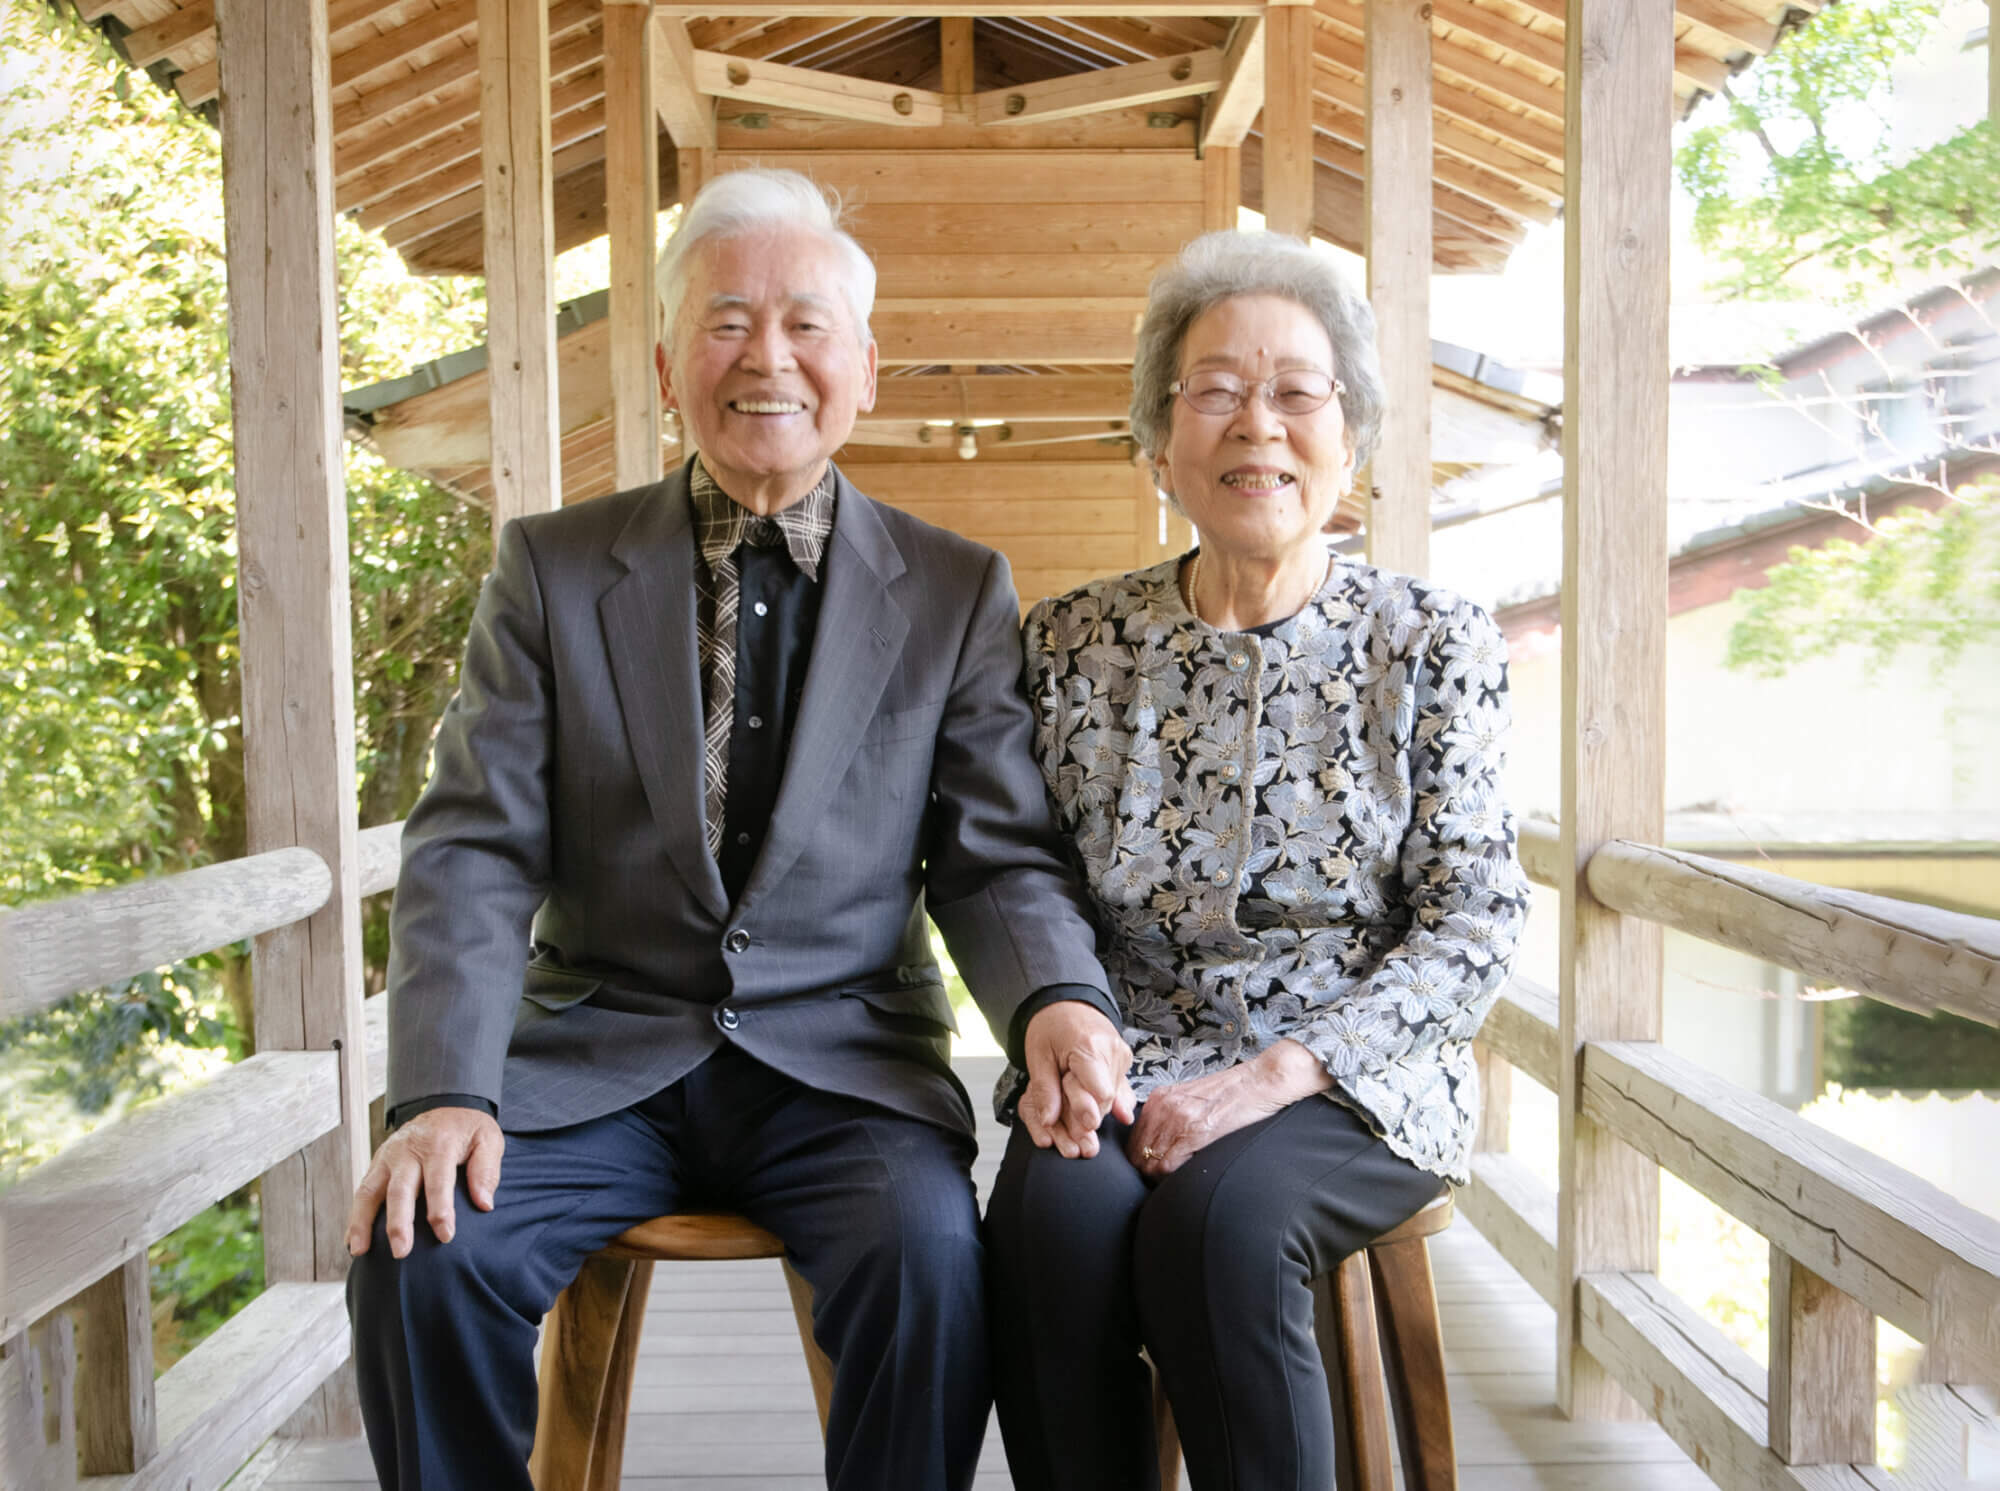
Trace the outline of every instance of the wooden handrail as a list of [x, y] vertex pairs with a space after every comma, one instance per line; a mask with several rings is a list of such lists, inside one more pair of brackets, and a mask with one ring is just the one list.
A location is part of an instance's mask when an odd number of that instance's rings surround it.
[[[2000, 1319], [2000, 1224], [1899, 1167], [1654, 1043], [1617, 1042], [1586, 1045], [1582, 1086], [1583, 1110], [1618, 1138], [1671, 1171], [1822, 1277], [1916, 1339], [1930, 1341], [1960, 1311], [1967, 1320]], [[1982, 1354], [1986, 1380], [2000, 1380], [2000, 1348], [1974, 1330], [1969, 1341], [1953, 1343], [1960, 1363]]]
[[1806, 975], [1926, 1014], [1945, 1010], [1991, 1025], [2000, 1025], [2000, 922], [1880, 896], [1831, 888], [1690, 853], [1615, 840], [1600, 847], [1587, 863], [1586, 878], [1591, 895], [1607, 906], [1794, 969]]
[[13, 1337], [156, 1240], [334, 1128], [339, 1121], [338, 1074], [331, 1052], [264, 1052], [190, 1087], [133, 1112], [73, 1144], [0, 1196], [0, 1230], [6, 1241], [6, 1268], [0, 1274], [0, 1342]]
[[325, 904], [332, 892], [332, 877], [324, 861], [311, 850], [291, 847], [0, 913], [0, 1020], [37, 1012], [75, 993], [122, 980], [303, 919]]
[[1520, 822], [1517, 827], [1517, 846], [1522, 865], [1531, 882], [1557, 888], [1561, 883], [1559, 878], [1560, 832], [1558, 825], [1547, 820], [1538, 819]]
[[363, 899], [394, 888], [399, 870], [401, 839], [404, 821], [396, 822], [363, 830], [357, 836], [357, 873], [360, 895]]

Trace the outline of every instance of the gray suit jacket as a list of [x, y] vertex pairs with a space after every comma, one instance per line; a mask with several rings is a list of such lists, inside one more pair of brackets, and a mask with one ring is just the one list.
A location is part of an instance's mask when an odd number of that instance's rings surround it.
[[866, 498], [841, 477], [819, 618], [788, 762], [761, 855], [734, 907], [703, 841], [702, 709], [695, 648], [695, 542], [684, 470], [655, 485], [507, 524], [473, 622], [458, 695], [439, 729], [433, 777], [407, 824], [391, 931], [389, 1105], [452, 1091], [495, 1100], [503, 1128], [524, 1131], [568, 1125], [631, 1105], [682, 1076], [727, 1038], [797, 1080], [969, 1132], [970, 1105], [946, 1063], [952, 1014], [923, 924], [928, 910], [993, 1028], [1003, 1033], [1021, 1000], [1053, 982], [1105, 987], [1085, 906], [1052, 823], [1022, 695], [1016, 595], [1003, 556]]

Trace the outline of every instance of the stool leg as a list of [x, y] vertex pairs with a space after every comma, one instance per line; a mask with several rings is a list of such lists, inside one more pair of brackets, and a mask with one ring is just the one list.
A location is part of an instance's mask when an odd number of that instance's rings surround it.
[[628, 1261], [598, 1255], [586, 1260], [576, 1280], [563, 1292], [545, 1320], [540, 1365], [538, 1427], [529, 1465], [536, 1491], [618, 1491], [633, 1374], [653, 1264], [649, 1261]]
[[1368, 1250], [1404, 1475], [1406, 1491], [1457, 1491], [1453, 1426], [1442, 1349], [1440, 1320], [1426, 1242], [1421, 1238]]
[[1337, 1468], [1340, 1491], [1393, 1491], [1393, 1472], [1387, 1407], [1366, 1250], [1344, 1259], [1331, 1274], [1315, 1282], [1320, 1341], [1339, 1440]]
[[1153, 1375], [1153, 1407], [1160, 1491], [1177, 1491], [1181, 1484], [1182, 1452], [1170, 1403], [1167, 1397], [1162, 1379], [1155, 1368]]
[[811, 1286], [793, 1267], [787, 1257], [782, 1265], [802, 1348], [810, 1375], [823, 1439], [827, 1428], [834, 1377], [833, 1363], [816, 1341], [813, 1331], [813, 1295]]

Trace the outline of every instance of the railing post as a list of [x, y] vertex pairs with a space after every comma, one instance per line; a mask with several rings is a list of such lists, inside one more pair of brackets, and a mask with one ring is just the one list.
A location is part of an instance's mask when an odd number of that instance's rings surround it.
[[59, 1313], [0, 1343], [0, 1485], [48, 1491], [63, 1491], [76, 1485], [77, 1461], [74, 1392], [76, 1345], [73, 1324], [65, 1313]]
[[1664, 829], [1664, 671], [1667, 557], [1666, 513], [1667, 315], [1674, 0], [1568, 0], [1565, 88], [1565, 528], [1562, 628], [1564, 750], [1561, 817], [1560, 1147], [1559, 1168], [1557, 1398], [1565, 1413], [1587, 1419], [1642, 1416], [1639, 1409], [1580, 1345], [1578, 1279], [1601, 1270], [1655, 1270], [1658, 1250], [1658, 1169], [1591, 1121], [1582, 1103], [1582, 1048], [1594, 1040], [1657, 1040], [1660, 1030], [1662, 939], [1659, 927], [1612, 912], [1590, 897], [1583, 871], [1596, 847], [1617, 836], [1657, 843]]
[[159, 1453], [154, 1386], [149, 1260], [143, 1247], [118, 1268], [82, 1292], [75, 1301], [81, 1308], [80, 1358], [84, 1366], [78, 1390], [77, 1413], [82, 1472], [86, 1475], [128, 1475], [149, 1463]]
[[1773, 1243], [1770, 1248], [1768, 1406], [1770, 1448], [1788, 1465], [1871, 1464], [1875, 1458], [1876, 1319], [1866, 1305], [1839, 1290]]
[[[256, 1033], [259, 1049], [338, 1052], [341, 1125], [265, 1176], [261, 1194], [267, 1282], [337, 1281], [345, 1277], [344, 1217], [366, 1157], [367, 1132], [356, 845], [357, 813], [348, 546], [338, 361], [326, 0], [217, 0], [237, 515], [248, 852], [298, 845], [318, 853], [333, 875], [333, 895], [311, 918], [257, 937], [253, 951]], [[351, 1374], [343, 1370], [286, 1427], [297, 1436], [359, 1433]]]
[[1431, 433], [1430, 277], [1433, 263], [1431, 181], [1433, 175], [1430, 5], [1427, 0], [1367, 0], [1365, 7], [1365, 229], [1368, 294], [1375, 311], [1386, 397], [1381, 438], [1368, 472], [1367, 553], [1371, 565], [1421, 576], [1428, 571], [1432, 480]]

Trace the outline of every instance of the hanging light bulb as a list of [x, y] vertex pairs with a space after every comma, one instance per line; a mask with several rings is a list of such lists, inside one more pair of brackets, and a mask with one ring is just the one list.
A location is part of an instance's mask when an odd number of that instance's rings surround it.
[[974, 426], [967, 424], [959, 427], [959, 437], [957, 447], [957, 452], [960, 458], [966, 460], [974, 459], [978, 453], [978, 446]]

